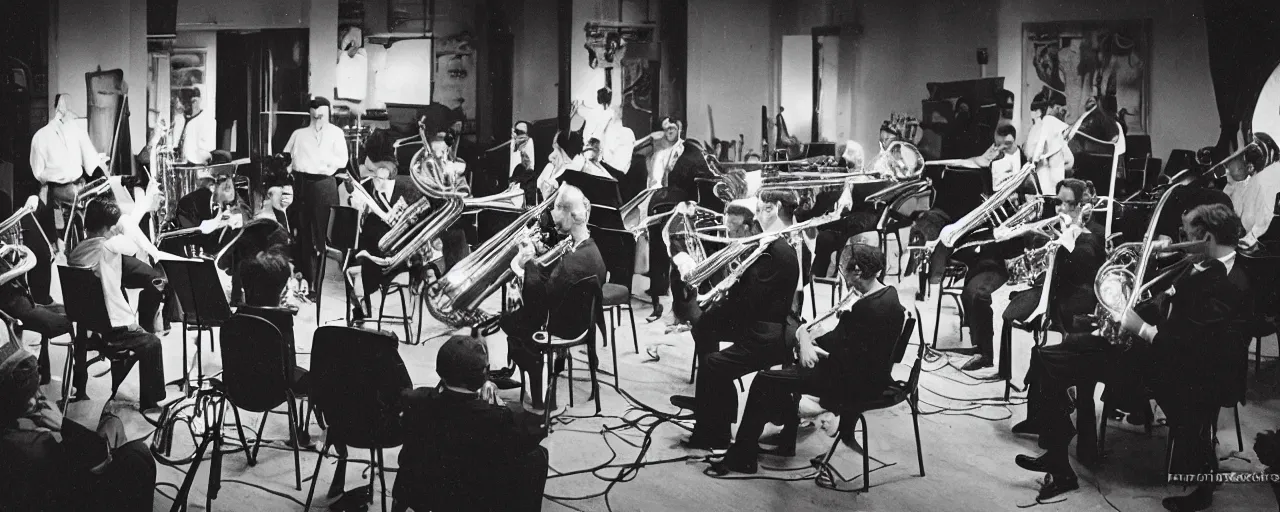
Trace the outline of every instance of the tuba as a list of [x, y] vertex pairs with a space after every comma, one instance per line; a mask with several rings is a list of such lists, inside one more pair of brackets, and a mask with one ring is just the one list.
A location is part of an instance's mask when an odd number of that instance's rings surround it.
[[[38, 207], [39, 201], [38, 196], [30, 196], [26, 202], [7, 219], [0, 223], [0, 239], [9, 246], [24, 246], [21, 226], [20, 225], [25, 216], [34, 214]], [[57, 251], [55, 245], [47, 239], [43, 229], [35, 229], [49, 247], [50, 255], [54, 255]]]
[[[414, 184], [425, 195], [395, 218], [390, 230], [379, 241], [379, 249], [390, 256], [380, 258], [362, 250], [356, 257], [366, 259], [382, 267], [385, 274], [392, 273], [408, 263], [412, 256], [421, 252], [435, 239], [457, 220], [464, 208], [464, 198], [468, 195], [469, 187], [464, 183], [458, 183], [459, 177], [455, 175], [451, 167], [456, 162], [448, 162], [432, 154], [425, 146], [416, 153], [410, 167], [410, 176]], [[442, 201], [439, 207], [432, 210], [430, 199]]]
[[169, 194], [176, 191], [169, 190], [167, 177], [172, 176], [175, 158], [174, 149], [169, 144], [167, 122], [161, 118], [149, 145], [149, 168], [144, 167], [150, 180], [157, 180], [161, 185], [161, 193], [157, 199], [158, 203], [149, 217], [150, 236], [154, 239], [160, 235], [163, 223], [176, 216], [178, 197], [170, 198]]
[[511, 224], [485, 242], [441, 277], [428, 286], [425, 293], [427, 310], [438, 320], [453, 327], [472, 326], [487, 322], [494, 316], [478, 309], [482, 301], [491, 295], [516, 276], [509, 268], [523, 242], [541, 239], [541, 232], [537, 226], [529, 226], [530, 221], [537, 221], [554, 202], [559, 194], [558, 190], [541, 203], [525, 211]]

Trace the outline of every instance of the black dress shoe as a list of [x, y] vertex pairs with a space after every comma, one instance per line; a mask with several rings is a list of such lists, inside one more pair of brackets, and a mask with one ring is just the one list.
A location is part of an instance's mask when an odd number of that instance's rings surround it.
[[695, 411], [697, 407], [695, 397], [679, 395], [675, 395], [670, 398], [670, 402], [672, 405], [685, 410]]
[[511, 367], [494, 370], [490, 370], [488, 373], [490, 379], [510, 378], [514, 375], [515, 369]]
[[730, 445], [730, 439], [707, 439], [700, 436], [696, 433], [680, 443], [685, 449], [704, 450], [726, 450]]
[[1016, 424], [1011, 428], [1012, 433], [1020, 435], [1040, 435], [1040, 428], [1033, 420], [1027, 419]]
[[495, 377], [491, 376], [489, 380], [501, 390], [516, 389], [522, 387], [522, 383], [509, 377]]
[[723, 460], [712, 463], [704, 472], [707, 476], [722, 477], [731, 473], [754, 474], [758, 472], [758, 464], [755, 460], [748, 462], [731, 460], [727, 455]]
[[1048, 464], [1045, 455], [1034, 457], [1020, 454], [1015, 457], [1015, 463], [1020, 467], [1029, 471], [1040, 473], [1048, 473]]
[[1048, 473], [1037, 497], [1038, 502], [1050, 499], [1070, 491], [1079, 489], [1078, 477], [1073, 473], [1058, 474]]
[[1199, 511], [1207, 509], [1212, 505], [1213, 499], [1213, 495], [1212, 486], [1202, 486], [1198, 488], [1189, 495], [1165, 498], [1161, 501], [1164, 508], [1170, 511], [1177, 512]]
[[662, 318], [664, 312], [664, 308], [662, 304], [656, 302], [654, 305], [652, 314], [646, 318], [646, 323], [652, 323]]

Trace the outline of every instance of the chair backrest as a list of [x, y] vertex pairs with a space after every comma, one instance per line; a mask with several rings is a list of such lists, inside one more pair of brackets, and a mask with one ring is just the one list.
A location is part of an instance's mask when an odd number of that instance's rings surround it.
[[[549, 333], [560, 338], [575, 338], [582, 334], [584, 330], [590, 329], [596, 325], [599, 306], [602, 300], [601, 295], [601, 286], [596, 276], [592, 275], [580, 279], [572, 284], [561, 299], [559, 304], [549, 310], [548, 318], [546, 326]], [[594, 341], [594, 329], [589, 338]]]
[[270, 307], [243, 305], [237, 309], [237, 313], [255, 316], [266, 320], [272, 324], [280, 333], [285, 345], [285, 360], [287, 368], [291, 374], [296, 363], [296, 338], [294, 328], [294, 318], [298, 311], [295, 309], [283, 307]]
[[[906, 390], [911, 393], [915, 393], [918, 385], [923, 363], [925, 356], [926, 346], [923, 333], [923, 330], [916, 330], [918, 346], [917, 357], [912, 366], [907, 383]], [[916, 319], [920, 318], [918, 307], [914, 307], [914, 315], [908, 315], [908, 319], [907, 323], [915, 331]], [[904, 327], [904, 339], [910, 340], [910, 332]]]
[[349, 206], [333, 205], [330, 210], [327, 227], [327, 246], [342, 250], [350, 250], [357, 247], [359, 222], [359, 211]]
[[901, 363], [905, 357], [907, 348], [910, 344], [910, 338], [915, 328], [917, 320], [909, 312], [904, 315], [904, 321], [902, 329], [898, 338], [895, 344], [890, 363], [892, 364]]
[[223, 366], [222, 380], [228, 398], [236, 407], [255, 412], [264, 412], [275, 408], [287, 399], [290, 386], [288, 369], [286, 365], [284, 340], [279, 330], [269, 321], [263, 318], [241, 313], [237, 313], [224, 322], [221, 328], [220, 343]]
[[187, 322], [211, 327], [219, 325], [232, 316], [232, 312], [216, 268], [212, 260], [202, 259], [198, 261], [165, 261], [161, 262], [174, 293], [180, 305]]
[[101, 333], [109, 332], [112, 328], [101, 280], [91, 268], [58, 265], [58, 273], [63, 295], [65, 311], [69, 320], [80, 325], [80, 327]]
[[323, 326], [314, 331], [310, 377], [310, 400], [324, 415], [335, 442], [360, 448], [399, 446], [401, 437], [399, 396], [403, 390], [411, 388], [412, 382], [398, 352], [398, 343], [394, 335], [387, 332], [341, 326]]

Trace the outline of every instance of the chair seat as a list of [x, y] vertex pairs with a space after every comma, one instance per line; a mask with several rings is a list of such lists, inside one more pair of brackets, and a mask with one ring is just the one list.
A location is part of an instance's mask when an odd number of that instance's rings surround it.
[[624, 286], [617, 284], [607, 283], [602, 286], [603, 305], [607, 307], [629, 304], [630, 300], [630, 290]]
[[880, 396], [867, 400], [852, 404], [844, 408], [844, 414], [856, 415], [875, 410], [889, 408], [905, 401], [910, 397], [910, 389], [907, 383], [903, 382], [893, 382]]

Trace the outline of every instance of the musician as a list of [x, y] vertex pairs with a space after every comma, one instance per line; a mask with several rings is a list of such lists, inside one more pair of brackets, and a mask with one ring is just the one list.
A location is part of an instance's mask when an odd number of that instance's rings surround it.
[[[672, 396], [671, 404], [694, 411], [698, 424], [684, 446], [696, 449], [723, 449], [729, 446], [732, 425], [736, 419], [737, 397], [733, 382], [738, 377], [789, 361], [789, 351], [785, 337], [786, 325], [792, 310], [795, 291], [800, 281], [800, 261], [796, 249], [782, 236], [769, 243], [762, 256], [742, 272], [741, 277], [728, 291], [724, 299], [709, 307], [693, 327], [696, 357], [700, 359], [700, 370], [697, 375], [695, 397]], [[761, 194], [756, 219], [765, 233], [777, 233], [793, 221], [798, 202], [798, 196], [793, 191], [766, 191]], [[719, 350], [720, 341], [733, 341], [734, 345], [724, 350]]]
[[[36, 132], [31, 143], [30, 164], [34, 178], [41, 183], [41, 205], [33, 216], [23, 220], [24, 239], [33, 240], [41, 237], [37, 230], [42, 230], [49, 241], [56, 245], [60, 238], [56, 225], [54, 209], [72, 203], [87, 178], [99, 173], [99, 169], [107, 166], [108, 158], [95, 149], [87, 133], [76, 124], [78, 116], [72, 112], [69, 94], [57, 94], [54, 101], [54, 111], [48, 124]], [[51, 304], [53, 300], [49, 294], [53, 254], [42, 244], [32, 242], [30, 246], [38, 263], [27, 275], [34, 301], [38, 304]]]
[[[186, 229], [199, 227], [204, 236], [192, 235], [181, 237], [173, 242], [200, 246], [206, 253], [215, 254], [230, 237], [222, 228], [239, 229], [245, 221], [245, 213], [250, 211], [238, 195], [232, 175], [213, 176], [208, 174], [200, 176], [200, 187], [183, 197], [178, 202], [175, 214], [176, 229]], [[229, 158], [225, 151], [215, 151], [214, 163]], [[180, 252], [170, 246], [165, 248], [169, 252]]]
[[1011, 124], [1000, 124], [994, 131], [993, 144], [983, 154], [969, 160], [979, 167], [990, 169], [991, 179], [991, 190], [1000, 190], [1004, 184], [1021, 170], [1025, 158], [1021, 150], [1017, 145], [1017, 128]]
[[[702, 313], [697, 302], [698, 290], [685, 286], [677, 288], [673, 286], [673, 314], [675, 321], [666, 331], [667, 333], [689, 331]], [[684, 237], [678, 235], [685, 234], [685, 224], [677, 225], [675, 215], [665, 223], [664, 236], [669, 244], [672, 264], [675, 268], [673, 276], [682, 276], [691, 271], [696, 262], [687, 251]], [[723, 219], [727, 238], [743, 238], [757, 233], [754, 212], [744, 204], [730, 203], [726, 207]], [[693, 215], [694, 203], [690, 200], [675, 207], [684, 211], [686, 215]], [[722, 248], [721, 244], [710, 242], [702, 244], [708, 253]], [[650, 346], [649, 351], [651, 357], [657, 358], [656, 346]]]
[[[137, 233], [137, 225], [159, 193], [157, 181], [152, 181], [143, 197], [125, 217], [114, 201], [103, 198], [95, 199], [86, 207], [84, 227], [88, 237], [66, 256], [69, 265], [94, 269], [101, 281], [108, 314], [113, 330], [103, 334], [105, 349], [118, 351], [127, 350], [134, 352], [140, 366], [141, 410], [146, 414], [159, 414], [159, 404], [165, 397], [161, 340], [155, 335], [154, 317], [163, 296], [164, 283], [152, 279], [140, 294], [138, 316], [122, 292], [134, 277], [126, 274], [126, 266], [136, 275], [142, 269], [156, 271], [136, 258], [143, 250], [155, 257], [160, 257], [158, 250]], [[85, 347], [77, 345], [75, 353], [77, 358], [75, 384], [78, 390], [85, 390]], [[131, 258], [129, 265], [123, 260]]]
[[294, 174], [296, 199], [299, 215], [297, 228], [299, 235], [297, 241], [301, 255], [297, 263], [311, 290], [308, 299], [314, 300], [318, 281], [319, 259], [325, 253], [326, 230], [330, 207], [339, 203], [337, 188], [333, 175], [348, 164], [349, 156], [345, 135], [342, 129], [329, 123], [330, 103], [327, 98], [318, 96], [311, 99], [309, 112], [311, 117], [310, 125], [294, 131], [283, 150], [292, 156], [291, 170]]
[[202, 165], [209, 163], [212, 155], [212, 151], [216, 149], [216, 123], [212, 112], [206, 113], [202, 108], [202, 100], [200, 88], [193, 88], [182, 130], [178, 138], [179, 144], [177, 150], [177, 154], [182, 156], [189, 164]]
[[1032, 126], [1028, 133], [1024, 151], [1030, 161], [1037, 161], [1036, 176], [1037, 182], [1041, 191], [1051, 190], [1058, 182], [1067, 177], [1067, 172], [1074, 166], [1074, 156], [1067, 144], [1066, 133], [1070, 127], [1062, 120], [1067, 116], [1066, 98], [1063, 93], [1051, 90], [1047, 86], [1032, 100], [1031, 109], [1033, 115]]
[[[1144, 379], [1167, 415], [1174, 441], [1172, 458], [1175, 474], [1209, 473], [1216, 468], [1216, 457], [1210, 432], [1221, 405], [1233, 403], [1243, 396], [1247, 340], [1244, 334], [1251, 310], [1248, 280], [1238, 264], [1235, 249], [1243, 232], [1239, 218], [1230, 208], [1220, 205], [1200, 205], [1183, 216], [1183, 228], [1189, 240], [1203, 242], [1187, 250], [1198, 262], [1184, 270], [1166, 294], [1168, 306], [1162, 322], [1151, 325], [1131, 309], [1119, 319], [1119, 325], [1133, 345], [1112, 344], [1104, 337], [1086, 334], [1071, 335], [1060, 345], [1033, 348], [1031, 365], [1035, 375], [1029, 396], [1029, 432], [1038, 434], [1046, 452], [1038, 457], [1019, 455], [1015, 463], [1027, 470], [1049, 473], [1039, 493], [1040, 501], [1077, 488], [1079, 482], [1068, 460], [1067, 447], [1074, 434], [1069, 416], [1071, 407], [1067, 389], [1080, 383], [1124, 381], [1133, 377]], [[1200, 485], [1190, 496], [1166, 498], [1163, 505], [1170, 510], [1203, 510], [1212, 502], [1213, 483]]]
[[838, 315], [838, 323], [833, 329], [813, 332], [807, 324], [796, 331], [800, 364], [792, 364], [780, 370], [762, 370], [755, 376], [736, 440], [720, 462], [715, 463], [707, 470], [708, 474], [722, 476], [728, 472], [755, 473], [757, 468], [758, 440], [766, 423], [781, 414], [784, 419], [784, 439], [775, 454], [794, 455], [795, 441], [796, 408], [791, 394], [801, 393], [818, 397], [823, 410], [840, 412], [844, 405], [866, 401], [882, 394], [893, 381], [890, 374], [893, 364], [891, 358], [905, 321], [905, 310], [899, 301], [896, 289], [879, 282], [878, 277], [884, 268], [883, 255], [877, 247], [854, 243], [845, 248], [841, 256], [840, 271], [858, 299]]
[[1228, 183], [1223, 190], [1231, 199], [1236, 211], [1240, 216], [1246, 233], [1242, 240], [1245, 247], [1251, 247], [1257, 244], [1259, 238], [1267, 233], [1275, 216], [1277, 196], [1280, 191], [1280, 162], [1261, 168], [1267, 157], [1260, 151], [1254, 151], [1242, 158], [1227, 163], [1228, 170], [1227, 175]]
[[542, 267], [535, 260], [534, 249], [528, 245], [522, 246], [519, 254], [512, 262], [513, 271], [523, 271], [524, 281], [522, 290], [523, 306], [503, 317], [501, 321], [502, 330], [507, 334], [510, 358], [529, 376], [531, 404], [533, 409], [541, 410], [544, 406], [542, 385], [543, 369], [541, 353], [533, 343], [533, 334], [545, 328], [553, 334], [566, 334], [556, 332], [556, 326], [545, 325], [549, 309], [559, 304], [573, 284], [586, 277], [595, 276], [598, 283], [604, 283], [606, 274], [605, 265], [587, 226], [592, 205], [579, 188], [564, 183], [560, 188], [551, 216], [558, 234], [571, 236], [574, 241], [573, 249], [548, 267]]
[[[557, 131], [552, 141], [552, 152], [547, 163], [537, 178], [538, 191], [542, 197], [548, 197], [560, 186], [557, 178], [562, 170], [573, 161], [581, 150], [580, 140], [576, 147], [570, 140], [570, 134], [563, 131]], [[526, 190], [526, 204], [537, 204], [533, 201], [527, 201], [528, 197]]]
[[[372, 175], [371, 179], [360, 185], [374, 201], [374, 205], [367, 204], [361, 195], [355, 194], [350, 195], [351, 206], [361, 212], [362, 218], [357, 250], [367, 251], [374, 256], [386, 256], [379, 248], [379, 240], [392, 229], [384, 219], [372, 213], [373, 206], [390, 214], [393, 218], [406, 208], [416, 192], [411, 184], [397, 181], [397, 163], [392, 152], [371, 152], [362, 168], [362, 173], [366, 172]], [[354, 290], [357, 300], [352, 307], [352, 319], [359, 320], [365, 318], [368, 312], [367, 306], [368, 294], [380, 289], [392, 276], [384, 276], [382, 267], [365, 258], [358, 261], [361, 277], [360, 286]], [[465, 237], [462, 242], [465, 246]]]
[[294, 192], [292, 176], [286, 174], [272, 177], [264, 180], [267, 191], [263, 208], [255, 218], [261, 218], [272, 219], [279, 223], [291, 235], [295, 233], [292, 227], [290, 206], [294, 203]]
[[[821, 228], [816, 237], [813, 266], [816, 274], [823, 277], [827, 276], [832, 262], [832, 256], [840, 253], [852, 236], [862, 235], [859, 240], [869, 236], [873, 237], [863, 243], [877, 244], [879, 239], [871, 235], [876, 229], [878, 217], [874, 204], [866, 202], [866, 194], [857, 192], [851, 182], [847, 182], [843, 188], [834, 208], [844, 216], [841, 220]], [[865, 161], [863, 148], [856, 141], [848, 141], [839, 163], [851, 172], [863, 171]], [[821, 212], [815, 210], [811, 215]]]
[[[1056, 214], [1065, 218], [1061, 228], [1063, 239], [1054, 264], [1054, 276], [1045, 276], [1046, 283], [1051, 283], [1049, 306], [1050, 324], [1065, 333], [1079, 332], [1091, 330], [1086, 316], [1094, 312], [1097, 305], [1097, 299], [1093, 288], [1096, 276], [1106, 257], [1104, 227], [1085, 216], [1083, 205], [1091, 199], [1086, 182], [1074, 179], [1066, 179], [1058, 184]], [[1001, 338], [1002, 348], [1010, 345], [1012, 338], [1012, 320], [1028, 320], [1038, 307], [1045, 283], [1030, 288], [1013, 292], [1010, 297], [1010, 302], [1004, 311]], [[1007, 376], [1011, 367], [1008, 361], [1001, 361], [1001, 374]], [[1002, 354], [1011, 354], [1007, 349]]]
[[[661, 191], [657, 192], [641, 208], [651, 216], [668, 210], [681, 201], [693, 199], [696, 195], [696, 185], [680, 186], [679, 180], [673, 182], [669, 176], [684, 153], [685, 147], [682, 137], [683, 124], [680, 120], [669, 116], [662, 121], [663, 130], [652, 134], [648, 137], [652, 142], [646, 161], [648, 176], [646, 188], [663, 187]], [[650, 288], [648, 292], [653, 305], [653, 313], [645, 320], [650, 323], [661, 318], [664, 312], [661, 298], [671, 286], [670, 277], [670, 261], [661, 232], [662, 225], [656, 225], [649, 228], [649, 268]]]
[[[530, 195], [535, 189], [535, 182], [538, 176], [535, 169], [535, 149], [529, 133], [530, 125], [527, 121], [518, 121], [513, 125], [509, 161], [509, 172], [508, 177], [509, 183], [518, 183], [526, 193], [526, 200], [530, 199]], [[525, 201], [530, 204], [536, 201]]]
[[[474, 237], [475, 228], [474, 217], [464, 216], [447, 229], [441, 236], [446, 272], [464, 258], [470, 254], [469, 240]], [[466, 179], [466, 163], [458, 159], [449, 159], [450, 147], [449, 142], [444, 135], [438, 135], [430, 140], [429, 147], [433, 154], [447, 163], [450, 185], [457, 188], [469, 188]]]
[[[43, 338], [39, 357], [41, 385], [49, 383], [51, 377], [48, 340], [71, 333], [72, 326], [61, 304], [38, 304], [33, 301], [27, 285], [20, 279], [15, 279], [0, 286], [0, 311], [21, 322], [24, 328], [41, 334]], [[11, 267], [15, 262], [7, 262]]]

